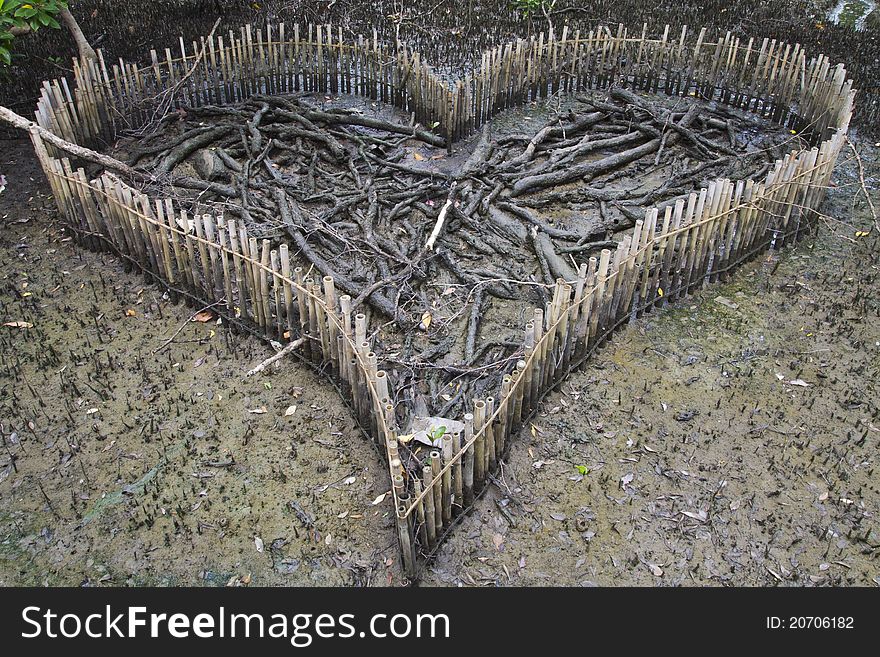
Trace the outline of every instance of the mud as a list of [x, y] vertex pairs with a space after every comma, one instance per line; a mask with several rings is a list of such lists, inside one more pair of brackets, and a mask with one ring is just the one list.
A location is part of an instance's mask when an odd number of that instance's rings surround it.
[[[852, 153], [843, 151], [818, 234], [779, 254], [772, 254], [740, 270], [728, 282], [702, 290], [690, 300], [641, 319], [613, 339], [587, 366], [544, 401], [536, 420], [515, 440], [502, 474], [425, 571], [425, 585], [880, 585], [876, 456], [880, 432], [877, 379], [880, 372], [880, 263], [877, 225], [865, 203]], [[878, 149], [860, 143], [868, 187], [877, 208]]]
[[125, 274], [117, 260], [78, 249], [61, 226], [28, 141], [3, 143], [0, 169], [6, 177], [6, 190], [0, 194], [0, 324], [17, 321], [25, 326], [0, 326], [0, 585], [388, 585], [400, 580], [391, 498], [372, 504], [387, 488], [387, 476], [373, 447], [356, 429], [352, 416], [322, 378], [292, 358], [267, 375], [245, 379], [243, 374], [273, 352], [257, 339], [232, 333], [214, 321], [189, 321], [194, 310], [172, 304], [139, 276]]
[[[877, 385], [880, 363], [877, 233], [864, 202], [852, 156], [844, 151], [819, 234], [778, 256], [767, 257], [683, 303], [637, 320], [549, 398], [530, 427], [514, 441], [501, 477], [455, 531], [423, 575], [425, 585], [689, 585], [868, 585], [878, 583], [875, 457], [880, 431]], [[380, 585], [401, 583], [390, 505], [386, 479], [375, 450], [357, 433], [351, 416], [325, 381], [292, 359], [264, 378], [244, 379], [242, 374], [272, 352], [256, 339], [229, 333], [215, 322], [189, 322], [193, 310], [169, 302], [142, 279], [123, 272], [118, 262], [77, 248], [61, 227], [27, 142], [4, 142], [0, 170], [8, 179], [0, 200], [0, 320], [34, 325], [0, 327], [0, 584], [137, 585]], [[875, 208], [879, 151], [859, 143]]]

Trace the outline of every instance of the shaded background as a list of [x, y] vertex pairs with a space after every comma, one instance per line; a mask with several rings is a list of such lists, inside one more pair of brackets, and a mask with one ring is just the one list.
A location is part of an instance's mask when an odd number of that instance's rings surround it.
[[[179, 48], [179, 35], [187, 37], [189, 50], [193, 38], [206, 34], [218, 16], [224, 19], [217, 31], [222, 33], [250, 21], [259, 27], [269, 22], [303, 23], [318, 22], [341, 26], [346, 34], [372, 34], [374, 28], [382, 39], [393, 40], [396, 34], [456, 76], [473, 64], [474, 54], [503, 40], [546, 30], [549, 19], [559, 30], [565, 21], [574, 29], [588, 30], [599, 24], [614, 26], [621, 21], [639, 34], [645, 21], [655, 36], [667, 22], [675, 35], [681, 25], [728, 30], [745, 39], [769, 37], [805, 45], [808, 55], [823, 52], [835, 62], [843, 61], [860, 92], [854, 120], [863, 128], [876, 133], [880, 119], [880, 8], [861, 20], [862, 31], [852, 29], [857, 13], [870, 5], [862, 0], [844, 2], [839, 25], [828, 20], [828, 13], [838, 0], [664, 0], [656, 3], [639, 0], [558, 0], [549, 18], [539, 13], [527, 15], [512, 8], [514, 0], [271, 0], [260, 2], [237, 0], [151, 0], [143, 3], [112, 0], [73, 0], [70, 7], [93, 46], [103, 48], [107, 58], [146, 61], [150, 49]], [[0, 103], [30, 116], [41, 80], [71, 74], [69, 61], [76, 51], [68, 32], [44, 30], [16, 40], [14, 66], [0, 70]]]

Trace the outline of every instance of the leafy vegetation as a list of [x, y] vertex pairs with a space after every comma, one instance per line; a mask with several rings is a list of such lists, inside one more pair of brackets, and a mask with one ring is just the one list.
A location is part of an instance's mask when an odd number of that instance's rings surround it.
[[63, 10], [67, 8], [67, 0], [0, 0], [0, 65], [10, 65], [12, 58], [12, 43], [16, 36], [38, 30], [43, 27], [49, 27], [57, 30], [60, 26], [55, 17]]
[[446, 426], [442, 425], [433, 429], [430, 437], [432, 441], [436, 443], [438, 441], [442, 439], [445, 434], [447, 430]]
[[527, 18], [537, 14], [545, 14], [551, 11], [556, 3], [556, 0], [512, 0], [512, 8], [520, 12], [523, 16]]

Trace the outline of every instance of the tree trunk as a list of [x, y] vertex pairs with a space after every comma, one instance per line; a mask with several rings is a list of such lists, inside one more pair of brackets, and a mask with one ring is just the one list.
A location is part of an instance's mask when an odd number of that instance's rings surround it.
[[86, 60], [98, 60], [95, 51], [87, 40], [78, 23], [71, 13], [69, 9], [65, 8], [60, 10], [60, 17], [70, 31], [76, 43], [79, 53], [81, 59]]

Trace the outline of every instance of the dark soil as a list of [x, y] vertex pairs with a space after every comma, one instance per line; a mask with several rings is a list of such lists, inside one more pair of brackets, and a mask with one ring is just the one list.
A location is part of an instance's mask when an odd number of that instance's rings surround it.
[[7, 585], [388, 585], [400, 580], [390, 498], [372, 504], [387, 488], [387, 476], [374, 449], [360, 433], [334, 390], [307, 367], [289, 359], [271, 373], [246, 379], [243, 374], [273, 352], [256, 339], [230, 333], [218, 323], [190, 321], [191, 311], [171, 303], [153, 286], [123, 271], [117, 259], [80, 250], [62, 228], [28, 141], [5, 142], [0, 149], [0, 172], [6, 176], [6, 190], [0, 193], [0, 324], [20, 322], [33, 326], [0, 326], [0, 584]]
[[[877, 387], [880, 362], [877, 239], [850, 154], [844, 152], [818, 236], [738, 271], [726, 284], [704, 290], [688, 302], [638, 320], [543, 404], [541, 415], [513, 443], [501, 477], [453, 534], [425, 573], [426, 585], [612, 584], [821, 585], [877, 583], [878, 495], [874, 470], [880, 430]], [[117, 261], [77, 249], [61, 227], [27, 142], [5, 142], [0, 170], [8, 180], [0, 198], [2, 273], [0, 320], [33, 323], [33, 328], [2, 327], [0, 342], [0, 434], [0, 581], [4, 584], [393, 584], [401, 581], [388, 499], [372, 505], [387, 485], [377, 454], [358, 433], [335, 393], [306, 367], [290, 360], [271, 376], [244, 380], [243, 373], [271, 352], [255, 339], [227, 335], [222, 326], [188, 321], [191, 311], [163, 300], [155, 288], [122, 271]], [[877, 148], [859, 145], [876, 207]], [[182, 327], [168, 348], [155, 352]]]
[[[368, 3], [361, 0], [221, 0], [153, 0], [149, 3], [114, 0], [78, 0], [72, 8], [90, 42], [116, 57], [149, 63], [149, 49], [179, 51], [179, 36], [184, 35], [188, 50], [195, 39], [208, 33], [217, 17], [224, 19], [217, 31], [224, 34], [246, 23], [331, 24], [342, 27], [346, 35], [359, 34], [370, 35], [375, 28], [381, 39], [392, 42], [396, 35], [419, 48], [432, 64], [460, 72], [471, 67], [479, 52], [511, 38], [548, 30], [548, 19], [540, 12], [515, 11], [513, 0], [406, 0], [377, 0]], [[824, 53], [835, 61], [845, 61], [857, 88], [864, 92], [855, 112], [864, 129], [876, 133], [880, 111], [879, 60], [876, 55], [880, 36], [880, 11], [875, 9], [865, 20], [866, 29], [854, 33], [852, 16], [861, 16], [861, 0], [851, 0], [836, 24], [828, 16], [839, 0], [739, 0], [735, 6], [727, 0], [707, 0], [645, 3], [641, 0], [557, 0], [550, 18], [558, 34], [564, 22], [584, 33], [601, 25], [625, 24], [632, 33], [640, 34], [644, 21], [649, 23], [649, 35], [656, 37], [668, 23], [674, 35], [683, 25], [708, 28], [711, 38], [728, 30], [745, 41], [750, 37], [775, 39], [803, 45], [809, 53]], [[76, 50], [68, 33], [42, 30], [15, 43], [16, 60], [10, 69], [0, 69], [0, 103], [30, 113], [42, 80], [72, 74], [70, 59]]]
[[[737, 272], [727, 283], [700, 291], [692, 300], [637, 321], [543, 403], [539, 416], [514, 442], [502, 475], [441, 550], [425, 576], [431, 585], [880, 585], [877, 466], [877, 449], [880, 442], [880, 321], [880, 249], [877, 224], [866, 206], [852, 152], [843, 151], [825, 209], [827, 215], [817, 235], [780, 254], [771, 254]], [[862, 149], [867, 185], [877, 208], [878, 149], [865, 144]]]

